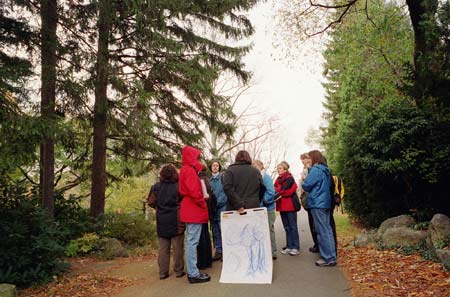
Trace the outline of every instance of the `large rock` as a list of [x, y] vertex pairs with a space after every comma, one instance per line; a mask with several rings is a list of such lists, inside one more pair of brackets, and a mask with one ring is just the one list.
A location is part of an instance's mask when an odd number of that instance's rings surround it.
[[406, 227], [398, 227], [396, 228], [389, 228], [385, 230], [381, 237], [382, 242], [384, 246], [388, 247], [401, 246], [413, 246], [418, 245], [421, 241], [426, 240], [428, 235], [427, 231], [414, 230], [410, 228]]
[[99, 246], [100, 252], [101, 250], [100, 256], [105, 259], [109, 260], [113, 259], [117, 257], [127, 257], [129, 256], [128, 252], [122, 245], [120, 241], [114, 238], [102, 238], [100, 241]]
[[411, 216], [407, 215], [401, 215], [399, 216], [390, 218], [384, 221], [380, 226], [377, 233], [377, 236], [380, 237], [384, 234], [387, 229], [392, 228], [407, 227], [412, 225], [416, 222], [415, 221]]
[[450, 218], [445, 215], [441, 214], [435, 214], [430, 222], [429, 229], [429, 236], [431, 243], [431, 245], [435, 248], [441, 248], [441, 245], [444, 240], [449, 238], [450, 236]]
[[375, 236], [375, 232], [367, 232], [369, 233], [364, 233], [356, 235], [354, 239], [354, 246], [357, 247], [365, 247], [370, 245], [374, 245], [376, 243]]
[[15, 297], [17, 296], [17, 292], [16, 287], [15, 285], [7, 284], [0, 284], [0, 297]]

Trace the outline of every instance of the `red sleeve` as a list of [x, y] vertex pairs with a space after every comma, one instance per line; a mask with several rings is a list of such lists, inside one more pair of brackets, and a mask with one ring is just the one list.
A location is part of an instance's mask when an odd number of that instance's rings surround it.
[[203, 196], [199, 177], [198, 176], [193, 168], [182, 168], [180, 173], [179, 184], [179, 190], [180, 194], [184, 197], [189, 197], [199, 203], [205, 200]]
[[276, 192], [281, 193], [281, 186], [278, 181], [278, 180], [277, 178], [274, 185], [275, 191]]

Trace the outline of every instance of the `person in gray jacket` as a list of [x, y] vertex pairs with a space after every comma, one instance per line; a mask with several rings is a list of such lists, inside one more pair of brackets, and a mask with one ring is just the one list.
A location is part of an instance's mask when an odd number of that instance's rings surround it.
[[229, 166], [225, 172], [223, 178], [223, 188], [228, 199], [227, 202], [227, 210], [237, 210], [241, 214], [245, 213], [245, 209], [256, 208], [260, 207], [260, 197], [264, 194], [265, 190], [261, 174], [257, 169], [251, 166], [252, 160], [248, 152], [244, 150], [238, 152], [235, 159], [235, 163]]

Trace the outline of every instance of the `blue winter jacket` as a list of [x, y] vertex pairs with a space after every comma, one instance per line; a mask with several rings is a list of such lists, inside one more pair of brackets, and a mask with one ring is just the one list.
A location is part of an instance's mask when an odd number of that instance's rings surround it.
[[316, 164], [310, 169], [306, 178], [302, 184], [304, 191], [308, 193], [307, 198], [307, 206], [309, 209], [316, 208], [323, 209], [327, 209], [331, 208], [330, 180], [330, 173], [329, 169], [324, 165], [320, 164]]
[[275, 208], [275, 202], [274, 200], [275, 192], [272, 178], [266, 173], [264, 173], [263, 176], [263, 183], [266, 189], [266, 190], [264, 194], [263, 200], [261, 203], [261, 207], [266, 207], [268, 211], [276, 209]]
[[220, 219], [220, 212], [225, 211], [226, 209], [227, 201], [227, 197], [223, 189], [222, 180], [222, 175], [220, 172], [216, 177], [212, 176], [211, 175], [210, 182], [211, 190], [216, 198], [217, 202], [215, 219]]

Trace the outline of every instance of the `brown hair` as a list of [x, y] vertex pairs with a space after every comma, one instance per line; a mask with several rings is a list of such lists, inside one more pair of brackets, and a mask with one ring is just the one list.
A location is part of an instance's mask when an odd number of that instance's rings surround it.
[[304, 153], [300, 155], [300, 159], [304, 160], [302, 159], [308, 159], [309, 157], [308, 153]]
[[209, 168], [212, 173], [212, 165], [215, 163], [217, 163], [219, 167], [219, 172], [223, 171], [222, 170], [222, 166], [220, 162], [221, 161], [216, 160], [214, 160], [210, 163]]
[[326, 159], [324, 157], [321, 152], [317, 150], [313, 150], [308, 153], [309, 157], [311, 160], [312, 165], [319, 164], [327, 165]]
[[245, 163], [250, 165], [252, 164], [252, 160], [249, 153], [247, 151], [243, 150], [242, 150], [238, 152], [235, 158], [235, 162]]
[[159, 178], [160, 178], [160, 182], [177, 182], [178, 180], [178, 173], [174, 165], [170, 164], [166, 164], [164, 165], [163, 165], [160, 171]]
[[289, 171], [290, 166], [289, 165], [286, 161], [284, 161], [280, 162], [277, 166], [277, 167], [280, 166], [286, 171]]

